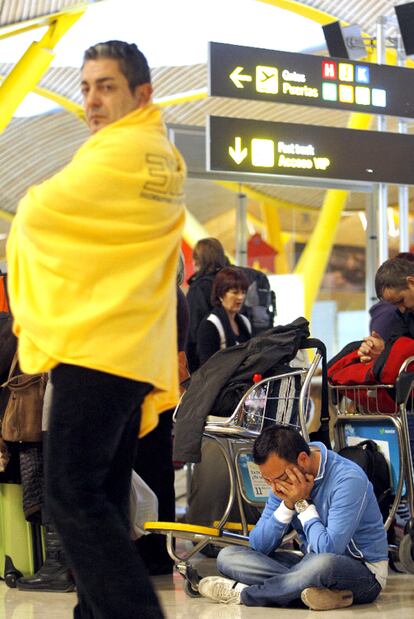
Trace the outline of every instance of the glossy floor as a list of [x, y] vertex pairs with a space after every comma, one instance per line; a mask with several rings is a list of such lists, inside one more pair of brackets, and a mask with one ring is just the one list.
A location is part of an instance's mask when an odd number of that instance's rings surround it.
[[[279, 616], [284, 619], [309, 619], [317, 616], [313, 611], [297, 609], [255, 608], [240, 606], [219, 605], [200, 598], [193, 599], [186, 596], [182, 587], [182, 578], [178, 573], [171, 577], [165, 576], [153, 578], [153, 582], [165, 611], [166, 619], [265, 619]], [[8, 587], [0, 581], [0, 619], [71, 619], [76, 597], [75, 594], [23, 593]], [[414, 575], [391, 574], [387, 587], [375, 604], [353, 607], [336, 611], [328, 611], [323, 614], [324, 619], [355, 619], [363, 616], [363, 619], [407, 619], [414, 616]], [[214, 560], [202, 560], [199, 571], [204, 574], [214, 573]]]

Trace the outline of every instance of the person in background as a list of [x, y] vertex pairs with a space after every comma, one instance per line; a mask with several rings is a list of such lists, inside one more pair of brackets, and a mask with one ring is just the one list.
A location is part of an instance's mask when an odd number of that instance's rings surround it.
[[[249, 320], [243, 315], [239, 311], [243, 303], [248, 284], [248, 280], [242, 271], [236, 267], [224, 267], [215, 276], [212, 288], [211, 299], [214, 310], [201, 322], [197, 336], [197, 349], [201, 366], [217, 351], [248, 341], [251, 336], [251, 326]], [[222, 453], [216, 441], [205, 439], [202, 444], [202, 455], [200, 463], [195, 464], [191, 484], [185, 521], [197, 524], [212, 526], [213, 522], [222, 518], [227, 503], [230, 490], [230, 483], [227, 466]], [[245, 504], [246, 511], [249, 523], [257, 522], [257, 511], [249, 505]], [[235, 504], [229, 517], [231, 521], [240, 521], [239, 507]], [[214, 474], [214, 484], [209, 483]], [[210, 547], [206, 552], [212, 552]]]
[[[373, 602], [385, 586], [388, 572], [388, 545], [382, 517], [371, 483], [360, 466], [330, 450], [318, 442], [308, 444], [296, 430], [288, 426], [275, 425], [267, 427], [254, 443], [253, 457], [264, 480], [272, 488], [264, 510], [249, 538], [250, 548], [229, 545], [218, 554], [217, 567], [225, 577], [206, 577], [199, 582], [199, 593], [213, 601], [251, 606], [272, 606], [281, 607], [304, 604], [314, 610], [326, 610]], [[279, 549], [285, 535], [292, 529], [297, 531], [303, 556]]]
[[[44, 529], [45, 561], [38, 571], [31, 575], [20, 577], [17, 581], [17, 589], [24, 591], [55, 592], [71, 592], [75, 590], [75, 583], [64, 552], [60, 538], [54, 526], [48, 509], [43, 490], [42, 496], [41, 513], [41, 523]], [[45, 392], [42, 411], [42, 451], [43, 461], [46, 462], [46, 456], [48, 436], [48, 428], [52, 397], [52, 382], [48, 380]], [[39, 484], [44, 487], [44, 466], [37, 470], [39, 477]]]
[[385, 347], [385, 341], [402, 336], [414, 337], [414, 255], [410, 253], [402, 253], [382, 263], [375, 276], [375, 287], [380, 303], [371, 308], [371, 335], [365, 338], [358, 351], [362, 363], [367, 363], [379, 356]]
[[[139, 439], [134, 465], [134, 469], [144, 480], [155, 493], [158, 499], [158, 520], [165, 522], [174, 522], [176, 517], [175, 508], [174, 470], [172, 454], [173, 443], [172, 439], [173, 417], [174, 409], [169, 409], [161, 414], [156, 428], [144, 437]], [[149, 534], [138, 539], [135, 543], [140, 555], [145, 563], [150, 575], [172, 574], [174, 563], [167, 551], [165, 536], [157, 534]], [[184, 260], [180, 253], [179, 266], [177, 276], [177, 336], [179, 363], [179, 384], [189, 376], [187, 369], [185, 355], [185, 346], [188, 334], [189, 314], [186, 298], [180, 287], [184, 280]], [[153, 454], [157, 453], [156, 459]]]
[[[375, 279], [376, 292], [380, 301], [370, 309], [371, 321], [370, 327], [371, 335], [365, 338], [358, 351], [362, 363], [367, 363], [378, 358], [384, 349], [386, 341], [392, 341], [403, 335], [414, 339], [414, 254], [410, 252], [403, 252], [383, 263], [378, 270]], [[412, 458], [414, 456], [414, 415], [409, 412], [407, 419]], [[409, 517], [406, 508], [400, 506], [397, 512], [397, 516], [402, 515], [406, 521]]]
[[200, 323], [212, 309], [211, 296], [212, 287], [215, 276], [219, 270], [228, 265], [228, 260], [225, 255], [223, 246], [216, 238], [206, 238], [198, 241], [193, 250], [193, 259], [195, 272], [188, 281], [189, 287], [187, 294], [187, 298], [190, 316], [190, 324], [188, 340], [186, 349], [189, 367], [191, 373], [195, 371], [200, 366], [200, 362], [197, 352], [197, 334]]
[[86, 119], [92, 135], [65, 168], [42, 184], [31, 188], [19, 205], [7, 244], [10, 300], [21, 368], [25, 373], [51, 372], [52, 395], [45, 477], [46, 501], [76, 582], [78, 603], [73, 612], [76, 619], [161, 619], [163, 614], [145, 568], [130, 538], [129, 493], [138, 432], [145, 435], [157, 425], [159, 412], [173, 406], [178, 399], [176, 317], [176, 272], [185, 213], [183, 193], [186, 171], [182, 157], [169, 141], [159, 108], [151, 102], [152, 90], [148, 61], [136, 45], [120, 41], [108, 41], [91, 46], [84, 55], [80, 84]]
[[[375, 331], [385, 341], [391, 337], [394, 329], [398, 324], [399, 318], [398, 310], [394, 305], [383, 300], [380, 300], [369, 309], [370, 318], [370, 326], [369, 330], [371, 334]], [[394, 257], [401, 258], [410, 261], [414, 261], [414, 254], [410, 252], [401, 252]]]
[[211, 302], [214, 308], [212, 312], [201, 321], [197, 334], [197, 352], [201, 366], [217, 351], [246, 341], [251, 338], [252, 331], [251, 324], [247, 317], [239, 313], [242, 306], [249, 283], [243, 272], [238, 267], [225, 267], [218, 272], [214, 279], [211, 294]]

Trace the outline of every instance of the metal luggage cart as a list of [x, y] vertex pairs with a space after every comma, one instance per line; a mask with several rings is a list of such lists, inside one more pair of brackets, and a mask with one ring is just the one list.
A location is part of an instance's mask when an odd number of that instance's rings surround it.
[[[263, 509], [269, 493], [269, 488], [261, 477], [258, 466], [253, 462], [252, 451], [253, 442], [266, 426], [277, 423], [294, 427], [300, 431], [306, 440], [309, 440], [307, 426], [313, 413], [313, 404], [310, 397], [311, 381], [326, 354], [324, 345], [317, 340], [309, 340], [315, 350], [314, 358], [307, 368], [294, 368], [284, 373], [264, 378], [248, 389], [241, 399], [230, 417], [225, 418], [212, 415], [207, 418], [203, 436], [215, 441], [224, 457], [226, 463], [230, 485], [229, 497], [223, 514], [220, 520], [210, 527], [179, 523], [147, 522], [144, 527], [148, 532], [166, 534], [168, 552], [173, 559], [177, 569], [184, 578], [184, 588], [188, 596], [197, 597], [200, 577], [196, 569], [191, 563], [191, 559], [209, 544], [222, 547], [233, 544], [248, 546], [248, 535], [253, 526], [247, 522], [243, 500], [249, 505]], [[191, 540], [194, 546], [180, 555], [175, 545], [174, 538]], [[229, 515], [236, 501], [240, 511], [241, 523], [229, 523]], [[290, 543], [294, 535], [289, 535], [284, 541], [284, 545]]]
[[346, 446], [354, 445], [363, 440], [370, 439], [376, 442], [389, 464], [394, 498], [384, 525], [387, 531], [394, 522], [399, 506], [404, 505], [408, 517], [400, 541], [393, 540], [389, 546], [391, 564], [401, 563], [407, 572], [414, 573], [414, 500], [413, 477], [413, 455], [410, 443], [410, 428], [412, 435], [412, 442], [414, 446], [414, 373], [407, 371], [408, 365], [414, 361], [414, 357], [409, 357], [402, 365], [395, 385], [386, 384], [374, 385], [330, 385], [331, 400], [335, 408], [336, 416], [334, 429], [335, 441], [335, 449], [338, 451]]

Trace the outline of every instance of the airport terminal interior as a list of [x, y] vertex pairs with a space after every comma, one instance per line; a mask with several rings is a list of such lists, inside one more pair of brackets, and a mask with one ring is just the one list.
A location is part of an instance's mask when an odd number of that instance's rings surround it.
[[[0, 271], [7, 274], [6, 243], [18, 205], [30, 186], [41, 183], [65, 166], [88, 137], [78, 77], [83, 51], [100, 40], [118, 39], [137, 43], [148, 58], [154, 90], [152, 99], [161, 107], [169, 136], [186, 160], [187, 178], [185, 185], [186, 219], [182, 243], [185, 271], [184, 294], [194, 270], [192, 250], [200, 238], [219, 238], [230, 263], [255, 268], [266, 274], [275, 296], [274, 325], [286, 325], [303, 315], [310, 323], [311, 336], [324, 342], [329, 360], [347, 344], [369, 335], [369, 308], [378, 301], [373, 280], [379, 264], [401, 252], [414, 252], [414, 76], [414, 2], [381, 0], [159, 0], [143, 3], [132, 0], [2, 0], [0, 4]], [[308, 618], [315, 612], [306, 608], [267, 608], [214, 603], [189, 590], [179, 571], [151, 578], [167, 619], [265, 619], [282, 615], [287, 619]], [[396, 619], [414, 616], [414, 540], [407, 564], [398, 560], [398, 541], [386, 588], [373, 604], [325, 611], [326, 618]], [[17, 590], [0, 563], [0, 619], [70, 619], [77, 594]], [[175, 470], [176, 518], [181, 523], [188, 507], [191, 467], [179, 466]], [[311, 365], [312, 384], [307, 387], [312, 398], [311, 431], [318, 429], [321, 400], [319, 370]], [[199, 552], [190, 560], [201, 576], [218, 575], [215, 558]], [[177, 536], [177, 552], [187, 554], [201, 537]], [[410, 511], [409, 483], [401, 485], [394, 483]], [[5, 535], [3, 497], [0, 493], [0, 534]], [[404, 460], [405, 474], [413, 476], [410, 459]], [[0, 538], [0, 561], [4, 561], [5, 544]], [[23, 570], [25, 576], [33, 569], [33, 557]], [[330, 425], [332, 443], [334, 435], [332, 415]]]

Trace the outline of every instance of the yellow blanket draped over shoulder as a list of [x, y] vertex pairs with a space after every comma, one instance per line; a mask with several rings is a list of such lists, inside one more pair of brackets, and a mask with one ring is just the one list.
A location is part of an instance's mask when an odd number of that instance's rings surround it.
[[167, 138], [159, 107], [150, 104], [136, 110], [91, 136], [65, 168], [45, 182], [30, 189], [19, 205], [7, 246], [10, 297], [21, 367], [27, 373], [45, 372], [61, 362], [85, 367], [153, 384], [155, 388], [145, 400], [142, 411], [141, 436], [156, 426], [159, 413], [175, 405], [178, 399], [176, 313], [176, 269], [184, 217], [183, 187], [186, 173], [184, 160]]

